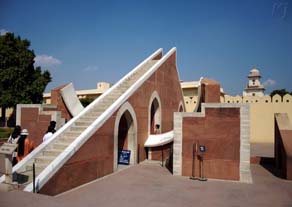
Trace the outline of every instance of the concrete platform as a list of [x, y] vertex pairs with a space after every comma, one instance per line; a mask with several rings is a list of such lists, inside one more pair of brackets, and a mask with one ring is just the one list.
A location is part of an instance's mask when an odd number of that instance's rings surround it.
[[167, 206], [193, 206], [266, 206], [286, 206], [292, 206], [292, 182], [276, 178], [262, 167], [258, 165], [252, 165], [253, 184], [243, 184], [238, 182], [211, 180], [206, 182], [194, 181], [184, 177], [177, 177], [172, 175], [164, 168], [158, 166], [144, 165], [136, 165], [88, 184], [55, 197], [51, 197], [43, 195], [26, 193], [17, 191], [6, 193], [0, 193], [0, 207], [9, 206], [40, 206], [44, 207], [49, 206], [71, 206], [83, 206], [87, 207], [100, 206], [108, 207], [113, 206], [125, 206], [129, 207], [134, 206], [145, 206], [149, 207], [154, 206], [158, 207]]

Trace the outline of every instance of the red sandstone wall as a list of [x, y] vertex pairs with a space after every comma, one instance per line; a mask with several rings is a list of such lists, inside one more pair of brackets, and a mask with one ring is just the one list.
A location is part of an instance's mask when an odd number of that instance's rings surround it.
[[202, 79], [200, 88], [200, 92], [199, 103], [198, 108], [196, 112], [201, 112], [201, 104], [204, 103], [220, 103], [220, 84], [217, 82], [213, 80], [207, 79]]
[[[206, 117], [187, 117], [183, 118], [183, 122], [182, 167], [182, 176], [192, 176], [192, 159], [193, 145], [196, 141], [200, 145], [205, 145], [207, 150], [204, 154], [204, 173], [207, 178], [225, 179], [234, 180], [239, 180], [240, 138], [240, 113], [239, 108], [206, 108]], [[197, 156], [195, 159], [195, 176], [199, 177], [199, 160]]]
[[279, 128], [279, 124], [275, 118], [275, 161], [276, 167], [277, 173], [276, 171], [277, 176], [278, 176], [285, 179], [292, 180], [292, 130], [290, 129], [284, 130]]
[[203, 102], [206, 103], [220, 103], [220, 84], [216, 81], [208, 79], [203, 79], [201, 83], [203, 85], [202, 90]]
[[49, 115], [45, 115], [39, 114], [39, 110], [36, 106], [36, 108], [23, 108], [25, 107], [21, 108], [21, 128], [23, 129], [27, 129], [29, 133], [29, 138], [34, 141], [35, 147], [42, 143], [42, 139], [48, 127], [51, 120], [51, 116]]
[[91, 181], [97, 178], [102, 177], [113, 172], [113, 146], [114, 138], [113, 140], [114, 123], [115, 117], [113, 116], [77, 151], [71, 159], [69, 159], [66, 163], [50, 180], [41, 190], [40, 193], [51, 195], [55, 195], [60, 193], [71, 189], [80, 185]]
[[[114, 126], [117, 110], [106, 122], [101, 129], [98, 130], [48, 182], [41, 190], [41, 193], [52, 195], [55, 195], [85, 183], [113, 172], [113, 157]], [[161, 131], [166, 132], [173, 129], [173, 112], [177, 112], [179, 104], [183, 99], [178, 76], [176, 69], [176, 54], [174, 54], [161, 66], [127, 101], [131, 104], [135, 111], [137, 120], [137, 136], [138, 141], [137, 145], [140, 146], [138, 160], [143, 161], [146, 157], [146, 153], [144, 149], [144, 144], [148, 136], [148, 111], [150, 98], [154, 90], [156, 90], [160, 96], [162, 112], [162, 122]]]

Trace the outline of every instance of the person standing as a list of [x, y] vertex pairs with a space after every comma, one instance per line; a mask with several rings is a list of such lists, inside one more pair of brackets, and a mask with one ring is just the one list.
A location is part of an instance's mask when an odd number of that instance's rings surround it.
[[[7, 142], [13, 144], [17, 144], [18, 142], [19, 137], [20, 139], [21, 127], [19, 125], [16, 125], [12, 133], [8, 139]], [[17, 154], [17, 149], [13, 152], [12, 157], [12, 166], [15, 166], [13, 165], [17, 164], [17, 158], [16, 160]]]
[[46, 133], [43, 137], [43, 142], [44, 142], [49, 139], [53, 136], [53, 133], [55, 129], [54, 130], [54, 126], [50, 126], [52, 125], [48, 126], [48, 128]]
[[18, 163], [20, 161], [34, 149], [34, 145], [33, 141], [31, 141], [28, 137], [29, 134], [27, 129], [23, 129], [18, 140], [17, 158]]
[[7, 142], [9, 143], [16, 144], [20, 136], [21, 131], [21, 127], [19, 125], [15, 126], [15, 127], [12, 133], [8, 139]]
[[52, 127], [53, 131], [52, 129], [52, 133], [55, 133], [56, 131], [55, 126], [56, 128], [56, 121], [50, 121], [50, 123], [49, 127]]

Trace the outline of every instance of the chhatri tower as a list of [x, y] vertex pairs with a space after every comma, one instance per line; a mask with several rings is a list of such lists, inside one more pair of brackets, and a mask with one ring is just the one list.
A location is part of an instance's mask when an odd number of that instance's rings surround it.
[[246, 87], [243, 92], [243, 96], [260, 96], [260, 97], [264, 96], [264, 93], [265, 89], [263, 85], [261, 85], [260, 80], [261, 76], [259, 70], [257, 68], [253, 67], [254, 68], [250, 70], [248, 77], [249, 81], [247, 86]]

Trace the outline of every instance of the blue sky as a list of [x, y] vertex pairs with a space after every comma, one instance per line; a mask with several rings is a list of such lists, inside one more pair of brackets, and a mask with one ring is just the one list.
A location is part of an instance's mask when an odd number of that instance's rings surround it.
[[203, 76], [219, 81], [226, 92], [232, 95], [241, 94], [247, 83], [247, 76], [250, 69], [254, 66], [259, 67], [262, 77], [262, 81], [266, 86], [266, 93], [282, 88], [292, 91], [292, 0], [220, 0], [182, 1], [160, 0], [130, 1], [126, 0], [84, 1], [51, 1], [29, 0], [24, 1], [6, 0], [0, 0], [0, 31], [3, 35], [7, 30], [31, 41], [31, 47], [35, 52], [38, 64], [51, 72], [53, 80], [48, 86], [46, 91], [63, 84], [73, 82], [76, 89], [93, 89], [100, 80], [115, 83], [135, 66], [157, 49], [162, 47], [165, 53], [173, 47], [177, 47], [177, 65], [181, 80], [187, 81], [196, 80]]

